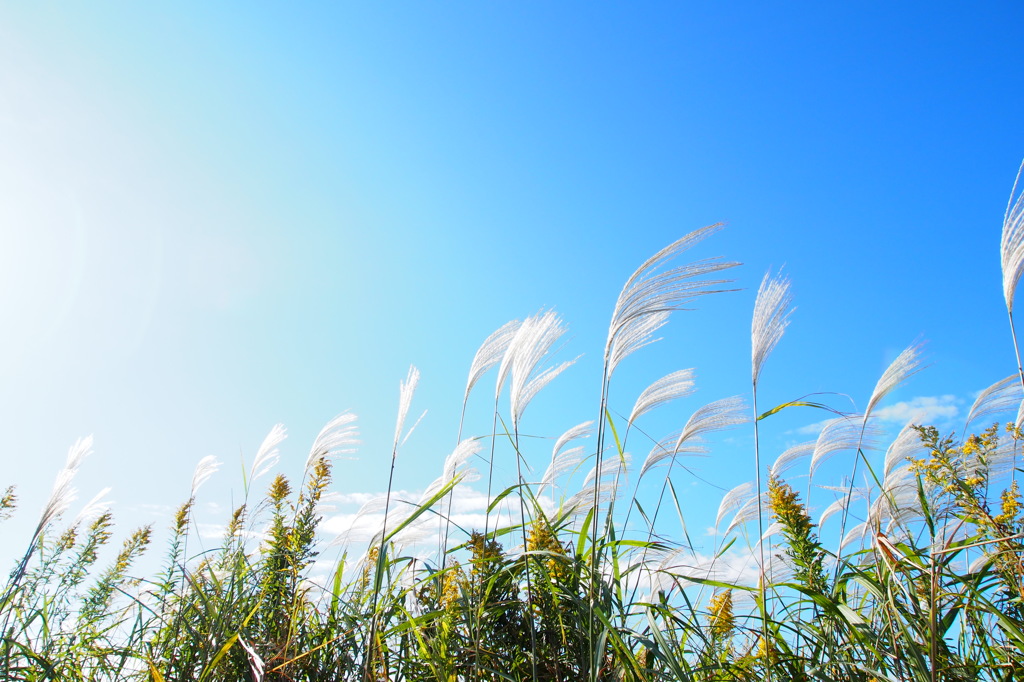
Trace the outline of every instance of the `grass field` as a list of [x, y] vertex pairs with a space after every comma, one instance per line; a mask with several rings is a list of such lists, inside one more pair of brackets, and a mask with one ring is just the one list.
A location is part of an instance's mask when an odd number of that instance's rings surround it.
[[[758, 431], [782, 410], [816, 408], [817, 403], [758, 404], [760, 372], [785, 332], [791, 305], [787, 279], [767, 274], [752, 313], [751, 394], [706, 404], [641, 462], [630, 462], [624, 444], [637, 418], [692, 391], [690, 371], [672, 372], [640, 394], [626, 420], [614, 416], [609, 404], [621, 360], [645, 347], [676, 309], [727, 288], [730, 261], [686, 261], [686, 250], [719, 230], [713, 225], [688, 234], [643, 263], [623, 287], [611, 320], [593, 421], [566, 430], [543, 477], [532, 481], [520, 463], [521, 420], [528, 403], [571, 363], [547, 364], [564, 328], [553, 312], [506, 324], [485, 341], [471, 364], [465, 402], [486, 374], [495, 373], [499, 395], [507, 391], [509, 407], [476, 433], [466, 426], [442, 473], [413, 504], [389, 492], [361, 512], [382, 519], [365, 553], [344, 556], [327, 576], [313, 573], [324, 544], [317, 531], [335, 456], [354, 442], [355, 418], [345, 413], [326, 426], [311, 451], [300, 481], [272, 475], [273, 452], [282, 435], [272, 431], [245, 478], [249, 498], [231, 514], [218, 547], [193, 550], [195, 492], [212, 470], [212, 461], [199, 463], [190, 498], [176, 511], [168, 547], [150, 548], [152, 528], [141, 528], [122, 540], [113, 562], [100, 563], [101, 549], [113, 542], [111, 513], [102, 507], [66, 519], [73, 477], [91, 442], [75, 443], [30, 543], [3, 587], [0, 678], [7, 680], [920, 680], [1012, 680], [1024, 678], [1024, 508], [1017, 480], [1023, 436], [1020, 416], [965, 437], [946, 435], [926, 424], [908, 424], [896, 435], [879, 430], [871, 414], [890, 393], [921, 367], [916, 345], [896, 357], [860, 414], [833, 414], [818, 438], [769, 459], [758, 447]], [[672, 481], [681, 457], [704, 452], [712, 434], [728, 428], [750, 428], [755, 444], [747, 462], [751, 482], [725, 494], [716, 519], [723, 531], [714, 557], [698, 556], [685, 536], [670, 538], [657, 531], [659, 515], [682, 513]], [[837, 501], [815, 519], [795, 482], [840, 450], [856, 453], [854, 468], [835, 485]], [[1014, 295], [1024, 266], [1024, 206], [1015, 187], [1001, 241], [1004, 293], [1012, 331]], [[453, 494], [481, 458], [488, 464], [477, 473], [495, 508], [479, 529], [450, 524]], [[1017, 372], [979, 396], [967, 423], [1018, 410], [1024, 391], [1024, 374]], [[406, 418], [419, 375], [412, 369], [401, 387], [391, 466], [411, 425]], [[499, 444], [517, 457], [517, 480], [497, 481], [492, 470]], [[143, 552], [164, 552], [160, 572], [140, 577], [132, 569]], [[635, 493], [640, 479], [657, 481], [662, 495], [645, 508]], [[725, 570], [737, 555], [753, 561], [753, 581]], [[882, 465], [865, 454], [867, 441], [885, 441]], [[839, 519], [833, 542], [818, 536], [825, 518]], [[17, 509], [13, 486], [0, 499], [5, 518]], [[411, 546], [436, 548], [425, 561]], [[566, 492], [563, 480], [584, 481]]]

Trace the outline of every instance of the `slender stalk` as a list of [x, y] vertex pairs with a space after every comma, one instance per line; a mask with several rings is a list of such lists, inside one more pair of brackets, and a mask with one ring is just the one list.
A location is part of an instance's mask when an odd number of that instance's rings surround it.
[[1019, 377], [1020, 376], [1022, 388], [1024, 388], [1024, 368], [1022, 368], [1021, 356], [1014, 326], [1012, 311], [1008, 310], [1008, 318], [1015, 355]]
[[587, 621], [588, 633], [588, 646], [590, 665], [590, 680], [596, 682], [599, 674], [598, 658], [595, 645], [596, 631], [594, 615], [597, 597], [598, 573], [598, 556], [597, 531], [599, 512], [600, 475], [602, 466], [605, 434], [605, 420], [608, 393], [610, 381], [609, 372], [609, 356], [606, 350], [604, 363], [600, 402], [600, 410], [596, 440], [596, 459], [591, 522], [591, 552], [589, 572], [588, 615]]
[[513, 426], [513, 433], [519, 488], [518, 492], [520, 511], [520, 519], [522, 534], [524, 567], [527, 585], [527, 618], [530, 632], [531, 650], [530, 660], [531, 664], [531, 673], [533, 682], [538, 681], [536, 659], [537, 652], [536, 633], [536, 625], [534, 621], [532, 600], [534, 596], [530, 567], [530, 558], [528, 552], [528, 538], [526, 524], [526, 515], [523, 488], [525, 481], [522, 472], [522, 455], [520, 449], [518, 424]]
[[757, 382], [756, 377], [752, 385], [752, 394], [754, 437], [754, 453], [756, 476], [756, 488], [758, 515], [759, 584], [759, 603], [762, 626], [762, 640], [765, 645], [768, 681], [772, 679], [771, 657], [767, 654], [770, 650], [768, 642], [768, 624], [765, 577], [765, 562], [763, 538], [764, 534], [764, 512], [763, 505], [760, 457], [757, 399]]
[[374, 570], [373, 594], [370, 615], [370, 632], [367, 649], [364, 655], [363, 678], [364, 682], [369, 679], [370, 667], [373, 663], [374, 653], [376, 649], [377, 623], [377, 607], [381, 583], [381, 577], [380, 572], [386, 562], [386, 544], [388, 515], [393, 484], [393, 477], [396, 463], [398, 444], [396, 440], [392, 455], [387, 490], [385, 501], [384, 517], [382, 525], [380, 545], [378, 549], [378, 555]]

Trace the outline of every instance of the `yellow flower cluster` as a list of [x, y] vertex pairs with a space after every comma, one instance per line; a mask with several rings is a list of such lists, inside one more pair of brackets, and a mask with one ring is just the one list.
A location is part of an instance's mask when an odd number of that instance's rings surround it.
[[456, 560], [452, 566], [445, 570], [441, 583], [440, 605], [446, 610], [451, 611], [456, 609], [459, 603], [464, 590], [468, 587], [468, 582], [460, 564]]
[[734, 624], [732, 590], [724, 590], [712, 596], [708, 608], [708, 621], [713, 641], [723, 641], [731, 636], [734, 630]]
[[1015, 524], [1021, 511], [1024, 506], [1021, 501], [1021, 497], [1018, 486], [1017, 481], [1013, 481], [1008, 489], [1004, 490], [1001, 496], [1001, 513], [994, 517], [993, 521], [1000, 524], [1010, 525]]
[[[532, 525], [528, 539], [527, 546], [528, 551], [533, 552], [537, 551], [546, 552], [562, 557], [566, 555], [565, 549], [545, 519], [539, 517]], [[553, 556], [542, 561], [552, 581], [563, 582], [570, 578], [571, 572], [564, 559]]]

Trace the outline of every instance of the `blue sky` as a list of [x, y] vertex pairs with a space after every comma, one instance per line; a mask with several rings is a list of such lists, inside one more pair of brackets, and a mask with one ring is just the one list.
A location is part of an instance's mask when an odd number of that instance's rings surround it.
[[[229, 5], [0, 6], [0, 241], [0, 395], [9, 482], [18, 484], [24, 507], [10, 529], [28, 529], [74, 439], [94, 433], [96, 449], [77, 478], [82, 500], [109, 484], [120, 523], [166, 522], [166, 508], [184, 500], [196, 461], [214, 454], [226, 464], [202, 495], [225, 509], [240, 493], [241, 468], [276, 422], [288, 426], [281, 467], [295, 475], [321, 425], [346, 408], [359, 415], [363, 444], [356, 460], [338, 462], [336, 489], [349, 494], [384, 490], [400, 381], [412, 363], [423, 373], [411, 412], [429, 411], [398, 459], [397, 485], [415, 491], [436, 475], [455, 438], [465, 376], [477, 345], [502, 323], [550, 307], [571, 328], [558, 359], [582, 358], [530, 405], [526, 428], [549, 438], [596, 414], [601, 351], [616, 294], [633, 269], [655, 251], [693, 229], [723, 220], [728, 226], [693, 253], [739, 261], [734, 292], [710, 298], [674, 317], [661, 342], [629, 359], [618, 374], [612, 405], [625, 414], [644, 385], [673, 370], [696, 367], [699, 393], [652, 416], [644, 430], [665, 436], [703, 402], [749, 391], [749, 319], [757, 286], [766, 270], [786, 267], [797, 307], [789, 330], [762, 375], [762, 406], [830, 390], [837, 408], [862, 407], [882, 370], [906, 345], [923, 338], [930, 367], [886, 403], [934, 401], [945, 428], [956, 427], [977, 391], [1015, 371], [1000, 287], [998, 244], [1003, 210], [1024, 149], [1019, 3], [995, 2], [979, 6], [927, 3], [771, 6], [761, 3], [523, 4]], [[748, 429], [698, 464], [703, 477], [726, 489], [752, 476]], [[766, 424], [766, 450], [775, 455], [824, 414], [800, 411]], [[490, 375], [474, 403], [469, 433], [489, 431]], [[719, 489], [691, 485], [693, 511], [718, 503]], [[550, 442], [530, 455], [542, 469]]]

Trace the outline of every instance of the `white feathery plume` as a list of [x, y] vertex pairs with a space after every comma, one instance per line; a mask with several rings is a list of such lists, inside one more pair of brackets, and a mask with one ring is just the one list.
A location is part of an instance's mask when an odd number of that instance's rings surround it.
[[862, 522], [853, 527], [842, 540], [840, 545], [840, 549], [844, 549], [852, 543], [858, 541], [862, 542], [869, 530], [868, 522]]
[[573, 440], [590, 437], [594, 422], [590, 420], [579, 424], [567, 430], [557, 439], [553, 448], [551, 461], [542, 479], [540, 493], [543, 494], [545, 488], [551, 487], [558, 476], [578, 467], [584, 459], [584, 449], [581, 445], [564, 451], [565, 446]]
[[694, 369], [684, 369], [672, 373], [654, 382], [643, 391], [638, 397], [629, 417], [629, 422], [633, 423], [641, 416], [651, 410], [673, 400], [691, 395], [694, 391]]
[[597, 504], [601, 505], [615, 497], [629, 465], [631, 459], [629, 453], [624, 453], [621, 459], [617, 456], [602, 460], [599, 472], [597, 466], [592, 467], [579, 491], [570, 497], [565, 504], [565, 508], [575, 515], [580, 515], [588, 512], [594, 505], [594, 486], [596, 481], [598, 485]]
[[873, 391], [862, 419], [867, 420], [874, 408], [881, 400], [901, 384], [922, 369], [920, 354], [921, 344], [914, 344], [902, 351], [883, 373]]
[[424, 504], [440, 491], [444, 487], [453, 481], [461, 474], [465, 474], [464, 468], [469, 459], [480, 451], [481, 445], [479, 440], [470, 438], [462, 441], [446, 458], [441, 475], [428, 485], [419, 498], [418, 506]]
[[783, 524], [776, 522], [772, 522], [765, 531], [761, 538], [761, 542], [767, 541], [770, 538], [775, 535], [782, 534], [784, 528]]
[[190, 497], [194, 497], [199, 487], [205, 482], [220, 468], [221, 464], [214, 455], [210, 455], [201, 459], [196, 466], [192, 479]]
[[914, 428], [914, 422], [908, 422], [901, 430], [885, 454], [883, 479], [887, 479], [894, 470], [901, 465], [906, 464], [907, 458], [916, 455], [923, 447], [918, 433]]
[[1015, 425], [1019, 428], [1024, 429], [1024, 400], [1022, 400], [1018, 409], [1015, 421]]
[[769, 471], [771, 476], [779, 477], [796, 463], [797, 461], [813, 454], [817, 441], [808, 441], [787, 448], [775, 461], [770, 467]]
[[[594, 488], [588, 489], [582, 489], [567, 499], [564, 504], [565, 512], [576, 517], [582, 516], [590, 512], [595, 503]], [[603, 480], [597, 488], [597, 505], [601, 506], [607, 503], [616, 495], [618, 488], [616, 481], [612, 480]]]
[[468, 400], [470, 393], [475, 385], [488, 370], [501, 362], [514, 338], [521, 324], [519, 320], [513, 320], [504, 325], [487, 337], [476, 353], [471, 365], [464, 396], [464, 405]]
[[609, 355], [609, 375], [615, 370], [622, 360], [642, 348], [657, 342], [661, 337], [654, 338], [654, 333], [668, 323], [670, 316], [670, 311], [664, 310], [657, 310], [632, 321], [612, 343]]
[[790, 306], [792, 301], [789, 279], [779, 274], [774, 277], [768, 272], [763, 279], [756, 298], [751, 327], [752, 351], [752, 382], [756, 386], [765, 361], [781, 339], [788, 324], [792, 310]]
[[909, 466], [902, 466], [894, 470], [884, 482], [882, 494], [875, 498], [869, 510], [868, 520], [873, 528], [880, 528], [886, 522], [886, 531], [898, 531], [900, 526], [921, 518], [922, 512], [916, 476]]
[[93, 437], [94, 436], [90, 435], [85, 437], [77, 439], [75, 443], [69, 450], [64, 469], [76, 471], [85, 457], [92, 453]]
[[[853, 489], [852, 494], [843, 495], [830, 504], [820, 516], [818, 522], [819, 527], [823, 526], [827, 520], [837, 513], [845, 511], [853, 501], [866, 498], [868, 494], [868, 489], [858, 487]], [[848, 489], [842, 492], [849, 493]]]
[[819, 435], [813, 452], [809, 469], [809, 473], [813, 476], [819, 466], [838, 452], [846, 450], [855, 450], [859, 447], [863, 450], [875, 449], [880, 432], [878, 428], [873, 425], [855, 421], [853, 417], [839, 417], [828, 421]]
[[40, 532], [54, 520], [66, 511], [77, 497], [77, 490], [70, 485], [76, 472], [68, 469], [62, 469], [57, 475], [51, 495], [43, 509], [36, 533]]
[[592, 467], [582, 486], [585, 489], [594, 483], [595, 477], [599, 477], [603, 480], [614, 479], [618, 479], [628, 468], [631, 458], [629, 453], [623, 453], [622, 457], [614, 457], [604, 460], [600, 467], [600, 473], [596, 466]]
[[555, 481], [564, 474], [575, 471], [585, 460], [585, 448], [581, 446], [565, 449], [558, 453], [557, 457], [553, 458], [542, 478], [540, 493], [543, 494], [544, 490], [553, 486]]
[[563, 448], [570, 442], [577, 439], [590, 437], [594, 424], [593, 420], [588, 420], [568, 429], [556, 441], [552, 453], [552, 460], [556, 459]]
[[720, 503], [716, 518], [715, 525], [716, 529], [729, 512], [747, 503], [749, 500], [754, 499], [754, 487], [752, 482], [745, 482], [733, 488], [724, 495]]
[[1004, 297], [1008, 312], [1012, 315], [1016, 288], [1024, 270], [1024, 192], [1018, 193], [1018, 188], [1024, 167], [1023, 162], [1014, 181], [1004, 218], [1001, 241], [1001, 265]]
[[395, 448], [399, 445], [405, 421], [411, 404], [412, 398], [418, 383], [420, 375], [418, 369], [411, 365], [405, 381], [400, 382], [400, 398], [394, 440]]
[[969, 411], [965, 426], [969, 425], [974, 421], [991, 415], [1009, 411], [1015, 407], [1019, 407], [1024, 396], [1018, 374], [1013, 374], [993, 384], [982, 391], [978, 396]]
[[315, 440], [305, 463], [306, 472], [314, 462], [321, 457], [332, 458], [340, 455], [353, 453], [359, 442], [358, 438], [359, 434], [358, 427], [355, 423], [357, 416], [349, 412], [343, 412], [334, 418], [323, 427]]
[[620, 361], [630, 353], [646, 343], [657, 326], [647, 324], [651, 315], [660, 316], [680, 308], [697, 297], [718, 291], [716, 287], [726, 282], [695, 279], [734, 266], [739, 263], [724, 262], [720, 259], [707, 259], [661, 271], [662, 266], [723, 226], [716, 224], [693, 231], [660, 251], [643, 263], [626, 282], [618, 298], [612, 317], [604, 353], [607, 370], [605, 380], [609, 379]]
[[685, 452], [680, 451], [676, 446], [682, 433], [680, 430], [666, 437], [655, 444], [646, 457], [640, 471], [638, 478], [642, 477], [651, 470], [667, 460], [674, 460], [681, 455], [686, 456], [702, 456], [707, 454], [708, 448], [700, 444], [692, 444], [685, 448]]
[[83, 438], [79, 438], [69, 450], [64, 468], [58, 473], [50, 496], [42, 511], [32, 542], [54, 520], [66, 511], [71, 504], [77, 497], [77, 491], [71, 484], [78, 469], [85, 457], [92, 453], [93, 436], [91, 435]]
[[517, 427], [526, 407], [539, 391], [576, 360], [566, 361], [555, 367], [549, 368], [538, 373], [536, 368], [557, 340], [567, 331], [556, 313], [550, 311], [525, 320], [516, 335], [516, 339], [509, 349], [511, 353], [510, 406], [513, 428]]
[[737, 395], [708, 403], [694, 412], [676, 437], [674, 445], [669, 448], [667, 442], [658, 443], [652, 450], [646, 459], [639, 475], [641, 477], [651, 469], [667, 459], [671, 459], [681, 454], [690, 455], [699, 455], [705, 453], [706, 449], [703, 445], [705, 435], [745, 423], [749, 420], [744, 400]]
[[287, 436], [286, 428], [280, 423], [273, 426], [271, 430], [265, 438], [259, 448], [250, 471], [250, 482], [257, 479], [271, 470], [279, 460], [279, 445]]
[[685, 443], [702, 439], [705, 434], [733, 427], [748, 422], [749, 418], [746, 412], [746, 406], [743, 398], [739, 396], [732, 396], [708, 403], [697, 410], [692, 414], [679, 436], [677, 443], [677, 448], [681, 448]]
[[971, 561], [968, 567], [968, 574], [979, 574], [995, 557], [995, 555], [986, 553], [981, 553]]
[[107, 487], [103, 489], [88, 502], [77, 515], [71, 526], [75, 526], [83, 522], [90, 522], [98, 517], [110, 507], [111, 503], [104, 499], [111, 491], [112, 487]]
[[446, 458], [444, 466], [444, 477], [446, 482], [454, 479], [459, 471], [463, 468], [470, 458], [479, 453], [482, 448], [481, 442], [478, 439], [470, 438], [462, 441], [458, 445]]
[[768, 506], [768, 492], [761, 493], [760, 499], [755, 495], [745, 502], [736, 513], [723, 535], [727, 535], [735, 528], [743, 524], [758, 518], [761, 516], [761, 509], [766, 509]]

